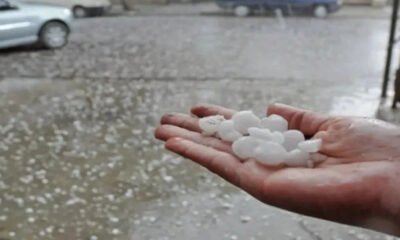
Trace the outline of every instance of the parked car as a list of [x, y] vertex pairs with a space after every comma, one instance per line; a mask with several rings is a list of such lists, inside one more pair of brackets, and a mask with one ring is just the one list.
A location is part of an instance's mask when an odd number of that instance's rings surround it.
[[233, 10], [236, 16], [247, 16], [255, 11], [271, 11], [279, 9], [285, 13], [300, 12], [304, 12], [313, 14], [316, 18], [325, 18], [329, 14], [334, 12], [340, 9], [343, 3], [342, 0], [216, 0], [217, 5], [222, 8], [229, 10]]
[[38, 43], [47, 48], [52, 49], [64, 47], [68, 42], [69, 35], [71, 31], [71, 23], [73, 19], [71, 11], [67, 8], [37, 4], [32, 4], [22, 3], [6, 0], [0, 0], [0, 48], [5, 48]]
[[93, 16], [100, 16], [105, 14], [110, 10], [112, 5], [110, 1], [111, 0], [23, 0], [26, 1], [31, 2], [35, 2], [51, 4], [63, 6], [68, 8], [72, 11], [74, 16], [77, 18], [81, 18]]

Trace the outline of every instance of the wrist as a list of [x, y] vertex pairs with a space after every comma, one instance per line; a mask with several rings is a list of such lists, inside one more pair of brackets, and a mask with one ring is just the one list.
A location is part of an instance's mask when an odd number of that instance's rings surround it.
[[361, 227], [374, 230], [380, 232], [396, 236], [400, 236], [400, 222], [397, 220], [390, 217], [371, 217], [369, 218], [368, 218], [360, 224]]

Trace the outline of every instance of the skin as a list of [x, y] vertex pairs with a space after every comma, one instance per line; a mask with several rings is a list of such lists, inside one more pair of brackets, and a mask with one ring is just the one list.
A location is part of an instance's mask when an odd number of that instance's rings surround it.
[[198, 118], [214, 115], [223, 115], [228, 119], [234, 114], [234, 110], [212, 105], [199, 105], [191, 108], [192, 116], [178, 113], [166, 114], [161, 120], [161, 125], [156, 130], [155, 137], [164, 141], [167, 149], [193, 161], [204, 167], [263, 202], [267, 204], [301, 214], [351, 225], [363, 227], [395, 235], [400, 235], [400, 127], [373, 119], [348, 117], [331, 117], [280, 104], [269, 105], [267, 115], [278, 114], [288, 120], [290, 129], [296, 129], [301, 131], [310, 138], [322, 138], [322, 145], [319, 157], [326, 156], [324, 160], [313, 168], [297, 168], [271, 167], [261, 164], [253, 159], [242, 161], [232, 154], [231, 144], [212, 137], [203, 136], [198, 125]]

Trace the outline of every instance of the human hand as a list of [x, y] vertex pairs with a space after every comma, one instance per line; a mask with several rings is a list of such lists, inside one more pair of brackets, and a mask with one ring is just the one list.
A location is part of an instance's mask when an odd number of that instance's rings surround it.
[[[233, 155], [230, 144], [212, 137], [203, 136], [199, 127], [197, 118], [182, 114], [167, 114], [161, 120], [161, 126], [157, 128], [155, 135], [158, 139], [166, 141], [166, 148], [191, 160], [205, 167], [267, 204], [302, 214], [348, 224], [365, 227], [393, 234], [399, 234], [400, 218], [400, 128], [384, 122], [372, 119], [343, 117], [329, 117], [279, 104], [275, 104], [268, 107], [268, 115], [277, 113], [289, 121], [289, 128], [299, 130], [309, 137], [321, 138], [323, 142], [320, 153], [328, 157], [325, 161], [311, 169], [307, 168], [279, 168], [269, 167], [260, 163], [253, 159], [241, 161]], [[202, 117], [219, 114], [229, 118], [233, 115], [235, 111], [218, 106], [208, 105], [200, 105], [192, 108], [192, 113], [198, 117]]]

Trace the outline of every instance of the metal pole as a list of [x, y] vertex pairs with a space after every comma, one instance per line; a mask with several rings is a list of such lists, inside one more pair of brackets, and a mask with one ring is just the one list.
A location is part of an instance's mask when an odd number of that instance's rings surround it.
[[395, 38], [397, 21], [399, 2], [399, 0], [394, 0], [393, 2], [393, 6], [391, 19], [390, 30], [390, 34], [388, 44], [387, 55], [385, 69], [381, 95], [382, 99], [387, 97], [387, 92], [388, 84], [390, 77], [390, 72], [391, 62], [392, 58], [393, 46], [395, 43]]

